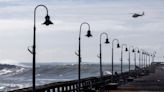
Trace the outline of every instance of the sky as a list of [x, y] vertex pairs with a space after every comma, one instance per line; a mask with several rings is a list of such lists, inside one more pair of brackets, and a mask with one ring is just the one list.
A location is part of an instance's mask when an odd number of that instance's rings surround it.
[[[109, 34], [109, 40], [112, 42], [113, 39], [119, 39], [119, 43], [121, 44], [125, 43], [129, 46], [133, 46], [146, 51], [150, 53], [157, 52], [155, 60], [158, 61], [163, 61], [164, 52], [164, 29], [164, 15], [164, 0], [22, 0], [0, 0], [0, 63], [20, 63], [25, 62], [32, 63], [32, 55], [27, 51], [28, 46], [32, 46], [33, 42], [33, 25], [34, 9], [37, 5], [42, 4], [46, 5], [48, 8], [50, 17], [54, 24], [49, 26], [42, 25], [46, 13], [45, 9], [41, 7], [37, 9], [36, 28], [36, 52], [37, 54], [36, 61], [44, 63], [51, 62], [78, 62], [78, 57], [74, 54], [78, 49], [78, 39], [80, 24], [86, 22], [90, 24], [92, 35], [93, 33], [93, 38], [87, 38], [84, 36], [87, 31], [87, 26], [84, 25], [82, 28], [82, 63], [99, 63], [99, 58], [96, 57], [99, 53], [99, 39], [100, 33], [105, 32]], [[112, 44], [111, 43], [108, 45], [103, 43], [102, 50], [102, 56], [104, 62], [111, 64], [111, 48]], [[114, 62], [119, 63], [120, 61], [120, 49], [114, 48]], [[145, 16], [140, 17], [136, 18], [132, 18], [132, 13], [142, 13], [144, 10]], [[128, 53], [124, 52], [124, 62], [127, 62], [128, 57]], [[102, 37], [102, 41], [104, 41], [106, 37]], [[133, 53], [131, 57], [133, 61]]]

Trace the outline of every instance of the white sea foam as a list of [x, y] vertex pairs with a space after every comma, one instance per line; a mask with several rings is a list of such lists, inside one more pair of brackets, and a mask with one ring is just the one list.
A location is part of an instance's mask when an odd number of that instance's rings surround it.
[[22, 73], [22, 72], [26, 71], [26, 68], [22, 67], [17, 67], [17, 68], [12, 70], [12, 71], [13, 72], [8, 75], [10, 76]]
[[41, 74], [36, 74], [36, 78], [37, 77], [41, 76]]
[[104, 75], [111, 75], [113, 74], [109, 71], [104, 71]]
[[15, 67], [17, 68], [13, 68], [7, 69], [9, 68], [5, 68], [1, 70], [0, 71], [0, 75], [7, 76], [11, 76], [22, 73], [23, 72], [27, 70], [27, 68], [21, 67]]
[[0, 70], [0, 75], [3, 75], [8, 74], [12, 72], [12, 70], [7, 69], [4, 69]]
[[5, 87], [6, 86], [0, 86], [0, 90], [3, 90]]
[[32, 85], [28, 83], [24, 84], [15, 84], [11, 83], [9, 84], [5, 83], [0, 85], [0, 92], [1, 92], [1, 91], [6, 92], [10, 90], [18, 89], [26, 87], [30, 87]]

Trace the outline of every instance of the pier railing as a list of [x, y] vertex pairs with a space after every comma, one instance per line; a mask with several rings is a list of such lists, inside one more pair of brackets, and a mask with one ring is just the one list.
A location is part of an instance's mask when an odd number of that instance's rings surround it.
[[[57, 82], [43, 85], [39, 86], [36, 87], [36, 92], [77, 92], [78, 86], [78, 80], [70, 80], [72, 81]], [[99, 90], [100, 86], [106, 87], [104, 86], [111, 82], [111, 76], [109, 75], [105, 75], [101, 80], [100, 77], [93, 77], [85, 78], [81, 79], [81, 87], [82, 91], [84, 89], [90, 89]], [[146, 67], [148, 68], [143, 68], [135, 70], [133, 70], [129, 72], [125, 72], [121, 74], [116, 75], [115, 74], [113, 78], [114, 82], [116, 82], [120, 84], [120, 83], [124, 82], [127, 82], [127, 78], [130, 76], [133, 77], [142, 76], [146, 75], [149, 71], [150, 67]], [[11, 91], [8, 92], [32, 92], [32, 87], [27, 87], [29, 88], [24, 88]], [[124, 80], [121, 82], [120, 81], [120, 80]]]

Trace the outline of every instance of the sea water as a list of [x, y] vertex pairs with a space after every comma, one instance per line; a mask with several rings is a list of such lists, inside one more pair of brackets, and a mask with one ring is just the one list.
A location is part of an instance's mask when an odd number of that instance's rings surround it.
[[[5, 92], [11, 90], [23, 88], [32, 86], [32, 68], [31, 64], [27, 63], [22, 63], [24, 64], [18, 65], [0, 64], [0, 92]], [[41, 85], [50, 83], [54, 82], [63, 81], [73, 80], [78, 79], [78, 64], [72, 63], [66, 63], [68, 64], [62, 63], [43, 63], [41, 64], [37, 64], [36, 71], [36, 85]], [[100, 76], [100, 69], [99, 64], [81, 64], [81, 77], [83, 78], [95, 76]], [[103, 73], [104, 75], [111, 74], [111, 65], [106, 64], [104, 65], [103, 66]], [[115, 65], [114, 66], [114, 72], [116, 72], [120, 73], [120, 66], [121, 65], [117, 64]], [[123, 72], [128, 71], [128, 65], [124, 65], [123, 68]], [[134, 66], [131, 66], [131, 69], [134, 69]]]

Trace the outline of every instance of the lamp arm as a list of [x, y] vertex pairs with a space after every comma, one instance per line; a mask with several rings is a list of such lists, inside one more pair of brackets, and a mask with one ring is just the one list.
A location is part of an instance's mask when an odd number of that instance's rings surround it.
[[34, 53], [33, 50], [29, 49], [33, 46], [28, 46], [28, 48], [27, 48], [30, 53], [33, 54]]
[[34, 28], [36, 24], [36, 11], [38, 7], [44, 7], [46, 9], [46, 13], [48, 16], [48, 9], [45, 5], [39, 4], [41, 5], [37, 5], [34, 10]]

